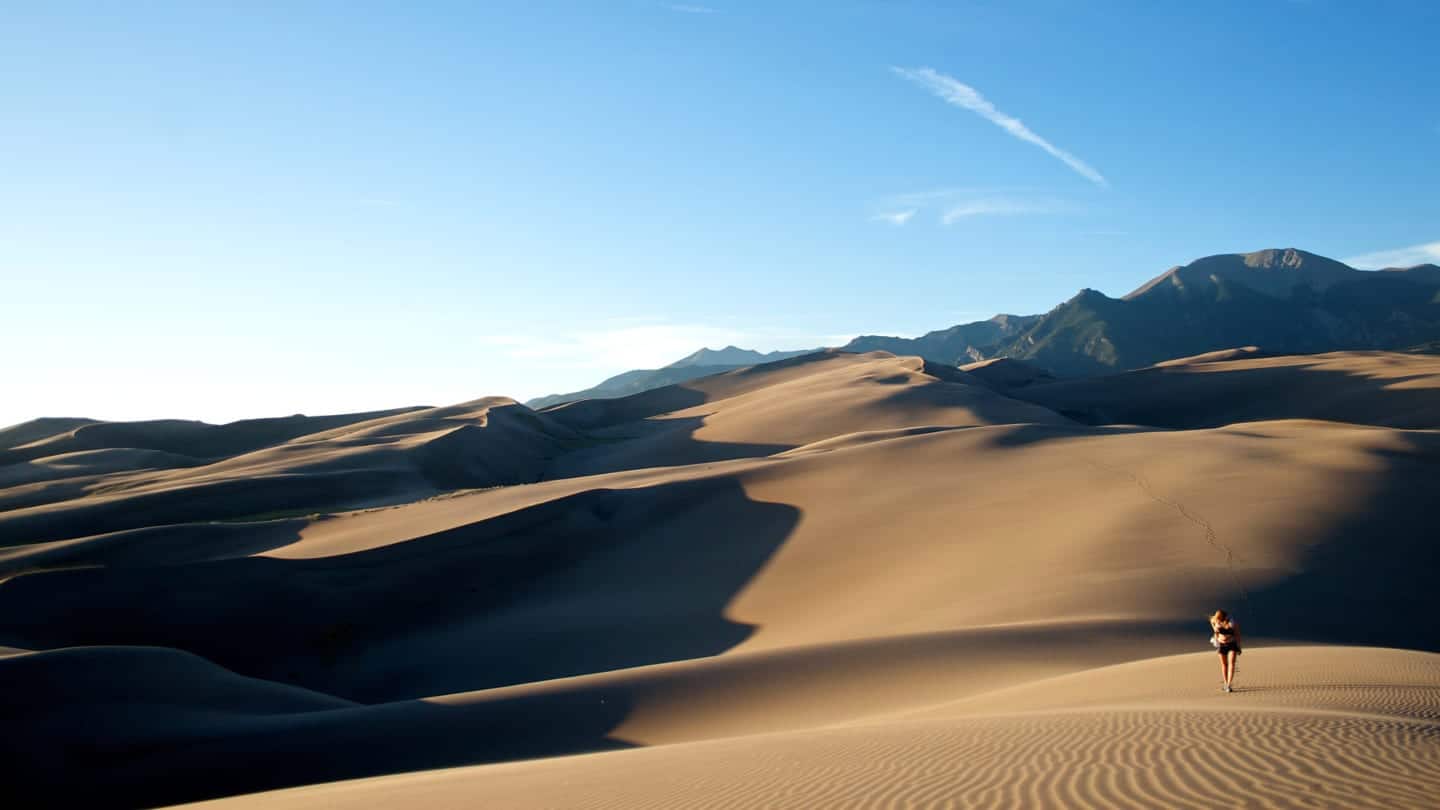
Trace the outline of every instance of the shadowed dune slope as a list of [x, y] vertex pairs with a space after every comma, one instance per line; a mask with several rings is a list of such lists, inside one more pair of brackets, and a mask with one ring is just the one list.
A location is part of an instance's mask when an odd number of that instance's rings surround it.
[[[312, 417], [300, 415], [286, 417], [244, 420], [221, 425], [182, 420], [160, 420], [133, 422], [103, 422], [91, 420], [37, 420], [5, 430], [1, 436], [34, 436], [29, 442], [7, 444], [8, 451], [0, 456], [0, 464], [79, 451], [123, 448], [156, 450], [200, 458], [219, 458], [239, 454], [333, 428], [418, 409], [395, 410]], [[53, 430], [67, 423], [74, 424], [69, 429]]]
[[203, 461], [191, 457], [163, 451], [132, 448], [108, 448], [72, 452], [0, 466], [0, 489], [56, 480], [103, 476], [118, 473], [197, 466]]
[[32, 420], [0, 429], [0, 449], [6, 450], [66, 433], [84, 425], [95, 423], [99, 420], [80, 418], [47, 417]]
[[1140, 424], [1179, 428], [1212, 427], [1240, 422], [1292, 418], [1315, 419], [1404, 428], [1440, 429], [1440, 356], [1386, 352], [1337, 352], [1326, 354], [1253, 358], [1189, 358], [1182, 364], [1168, 364], [1115, 375], [1032, 386], [1011, 394], [1092, 424]]

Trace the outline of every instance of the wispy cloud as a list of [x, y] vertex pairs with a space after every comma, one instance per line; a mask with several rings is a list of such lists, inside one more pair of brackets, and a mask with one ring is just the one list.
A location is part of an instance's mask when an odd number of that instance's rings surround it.
[[692, 4], [665, 4], [666, 8], [672, 11], [691, 14], [717, 14], [719, 10], [708, 6]]
[[900, 226], [905, 225], [918, 211], [917, 207], [904, 210], [879, 213], [872, 217], [873, 220], [887, 222], [893, 225]]
[[1420, 264], [1433, 263], [1440, 264], [1440, 241], [1406, 247], [1375, 252], [1344, 259], [1344, 263], [1360, 269], [1379, 269], [1389, 267], [1408, 267]]
[[1063, 210], [1063, 206], [1052, 201], [1032, 201], [999, 198], [971, 200], [948, 207], [941, 216], [941, 224], [951, 225], [964, 219], [979, 216], [1040, 214], [1055, 213]]
[[972, 111], [998, 126], [1016, 138], [1039, 147], [1068, 166], [1077, 173], [1099, 186], [1107, 188], [1108, 182], [1100, 172], [1074, 155], [1054, 145], [1028, 128], [1022, 121], [999, 110], [974, 88], [952, 77], [929, 68], [907, 68], [891, 67], [896, 74], [921, 86], [948, 103]]

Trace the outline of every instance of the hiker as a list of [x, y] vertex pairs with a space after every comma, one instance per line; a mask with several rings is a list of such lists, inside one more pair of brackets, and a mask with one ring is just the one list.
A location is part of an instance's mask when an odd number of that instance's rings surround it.
[[1216, 649], [1219, 655], [1223, 682], [1222, 691], [1229, 693], [1233, 691], [1232, 685], [1237, 657], [1242, 653], [1240, 632], [1237, 624], [1224, 609], [1217, 611], [1208, 618], [1212, 630], [1211, 643]]

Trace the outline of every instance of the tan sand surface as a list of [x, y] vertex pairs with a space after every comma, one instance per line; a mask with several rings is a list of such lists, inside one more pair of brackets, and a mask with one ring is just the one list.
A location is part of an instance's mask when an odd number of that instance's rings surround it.
[[[1256, 806], [1420, 806], [1440, 789], [1436, 764], [1440, 634], [1433, 496], [1440, 488], [1440, 369], [1433, 358], [1372, 352], [1191, 362], [1100, 379], [1006, 387], [913, 358], [827, 352], [709, 377], [627, 398], [531, 411], [505, 398], [308, 423], [305, 416], [218, 434], [189, 422], [106, 428], [115, 446], [80, 448], [67, 435], [108, 425], [49, 421], [10, 431], [31, 448], [1, 469], [0, 560], [0, 715], [22, 747], [8, 761], [38, 805], [146, 806], [315, 784], [231, 801], [242, 807], [381, 806], [1211, 806], [1248, 795]], [[1238, 693], [1222, 696], [1202, 617], [1217, 606], [1234, 610], [1247, 632]], [[1121, 405], [1167, 419], [1086, 424]], [[191, 466], [156, 467], [157, 453], [199, 460]]]

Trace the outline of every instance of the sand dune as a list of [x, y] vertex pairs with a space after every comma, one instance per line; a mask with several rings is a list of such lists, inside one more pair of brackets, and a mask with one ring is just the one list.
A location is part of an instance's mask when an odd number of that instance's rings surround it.
[[[501, 398], [345, 421], [217, 459], [195, 449], [195, 466], [136, 469], [144, 455], [186, 448], [107, 448], [25, 458], [0, 468], [20, 482], [38, 465], [89, 472], [0, 489], [0, 499], [52, 498], [0, 513], [0, 639], [1, 713], [28, 743], [23, 766], [41, 805], [145, 806], [362, 777], [378, 778], [231, 800], [251, 807], [493, 804], [499, 806], [1211, 805], [1240, 792], [1262, 805], [1420, 806], [1440, 785], [1436, 736], [1440, 598], [1430, 581], [1440, 562], [1428, 503], [1440, 479], [1440, 432], [1433, 430], [1435, 358], [1373, 353], [1192, 362], [1090, 381], [1016, 384], [880, 353], [829, 352], [743, 369], [617, 400], [575, 403], [535, 412]], [[1237, 611], [1250, 639], [1237, 694], [1220, 695], [1200, 616], [1219, 605]], [[1149, 409], [1173, 426], [1082, 423]], [[65, 431], [54, 426], [36, 440], [63, 450]], [[117, 472], [103, 465], [112, 453], [138, 454]]]
[[178, 454], [155, 450], [132, 448], [108, 448], [104, 449], [77, 451], [39, 458], [29, 461], [0, 466], [0, 487], [8, 488], [57, 480], [109, 475], [115, 473], [188, 467], [202, 464], [201, 460]]
[[0, 428], [0, 449], [9, 449], [41, 440], [70, 431], [87, 424], [92, 424], [98, 420], [82, 418], [62, 418], [51, 417], [32, 420], [5, 428]]
[[880, 351], [857, 355], [827, 352], [731, 372], [622, 399], [582, 402], [545, 412], [561, 422], [589, 429], [600, 442], [595, 447], [560, 458], [548, 471], [548, 477], [567, 477], [651, 466], [692, 464], [735, 458], [765, 456], [840, 435], [921, 425], [969, 426], [1020, 423], [1063, 423], [1067, 421], [1051, 411], [999, 395], [968, 377], [914, 357], [900, 358]]

